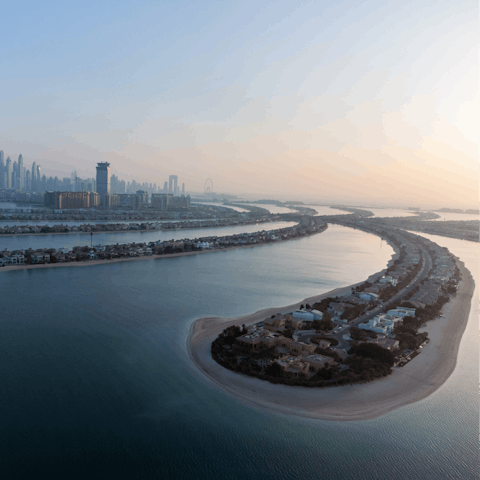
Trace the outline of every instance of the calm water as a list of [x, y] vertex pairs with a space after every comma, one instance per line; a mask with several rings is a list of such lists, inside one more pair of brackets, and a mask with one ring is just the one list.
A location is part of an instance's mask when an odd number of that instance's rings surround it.
[[440, 218], [434, 220], [437, 221], [457, 221], [480, 220], [480, 216], [479, 215], [469, 214], [453, 213], [449, 212], [433, 212], [440, 216]]
[[[88, 224], [123, 224], [138, 223], [136, 224], [145, 223], [167, 223], [181, 221], [181, 219], [175, 220], [176, 219], [164, 220], [152, 220], [146, 219], [148, 220], [84, 220], [80, 221], [72, 220], [0, 220], [0, 228], [4, 228], [7, 226], [24, 226], [31, 225], [29, 226], [48, 225], [50, 226], [59, 225], [78, 226]], [[188, 222], [198, 222], [203, 221], [206, 219], [189, 219]]]
[[[277, 229], [295, 225], [295, 222], [272, 222], [267, 223], [238, 226], [170, 230], [160, 231], [156, 230], [150, 231], [130, 231], [123, 233], [93, 233], [93, 245], [101, 244], [104, 245], [108, 244], [141, 243], [162, 240], [178, 239], [230, 235]], [[70, 248], [74, 246], [79, 246], [90, 245], [91, 241], [90, 234], [72, 233], [68, 234], [42, 235], [0, 235], [0, 250], [7, 248], [11, 251], [15, 249], [42, 248]]]
[[358, 207], [372, 212], [374, 215], [374, 217], [407, 217], [415, 215], [414, 211], [405, 210], [401, 209], [389, 208], [380, 208], [362, 207]]
[[284, 213], [291, 213], [296, 211], [291, 209], [290, 208], [277, 205], [263, 204], [252, 204], [254, 203], [250, 204], [250, 205], [259, 207], [268, 210], [269, 212], [274, 214], [279, 213], [283, 214]]
[[[342, 423], [314, 421], [263, 412], [241, 404], [208, 385], [189, 360], [185, 347], [189, 328], [196, 318], [207, 315], [236, 316], [274, 305], [284, 305], [333, 288], [359, 281], [384, 267], [393, 250], [377, 237], [339, 226], [332, 226], [323, 234], [281, 244], [188, 257], [73, 268], [7, 272], [0, 273], [0, 286], [4, 299], [0, 321], [0, 356], [2, 431], [0, 438], [0, 473], [2, 478], [157, 479], [412, 479], [478, 479], [478, 355], [475, 351], [479, 326], [472, 320], [462, 344], [459, 366], [445, 386], [429, 398], [374, 420]], [[467, 264], [478, 262], [477, 245], [448, 239], [451, 251], [458, 247]]]
[[28, 209], [34, 209], [45, 208], [41, 205], [36, 204], [18, 203], [18, 204], [14, 202], [0, 202], [0, 210], [3, 209], [17, 209], [21, 210]]
[[192, 204], [212, 205], [213, 206], [220, 206], [234, 210], [238, 212], [248, 212], [249, 210], [235, 206], [225, 205], [223, 203], [217, 202], [192, 202]]
[[322, 215], [320, 216], [328, 215], [332, 215], [349, 214], [349, 212], [344, 211], [333, 208], [329, 206], [323, 205], [305, 205], [306, 207], [311, 208], [312, 208], [317, 211], [317, 215]]

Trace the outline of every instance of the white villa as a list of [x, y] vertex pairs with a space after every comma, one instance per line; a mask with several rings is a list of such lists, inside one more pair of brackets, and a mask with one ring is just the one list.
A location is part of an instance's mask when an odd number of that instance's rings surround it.
[[372, 331], [377, 333], [381, 333], [386, 335], [392, 333], [395, 325], [397, 322], [402, 321], [402, 317], [395, 316], [387, 314], [382, 314], [377, 316], [372, 319], [367, 323], [362, 323], [357, 327], [364, 330]]

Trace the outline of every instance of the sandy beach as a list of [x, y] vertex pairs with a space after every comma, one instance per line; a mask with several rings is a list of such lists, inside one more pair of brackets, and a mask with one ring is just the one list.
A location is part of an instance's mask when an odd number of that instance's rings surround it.
[[[448, 378], [455, 368], [460, 341], [467, 324], [475, 285], [471, 275], [462, 262], [457, 259], [457, 264], [463, 276], [456, 297], [444, 306], [442, 312], [444, 316], [428, 322], [425, 330], [429, 332], [430, 342], [424, 346], [422, 353], [403, 367], [393, 369], [393, 373], [387, 377], [369, 383], [317, 389], [273, 384], [266, 381], [234, 372], [222, 367], [213, 360], [210, 353], [211, 343], [223, 329], [230, 325], [251, 324], [260, 321], [277, 312], [287, 313], [297, 308], [303, 303], [313, 303], [329, 296], [339, 295], [350, 290], [354, 285], [334, 290], [315, 297], [311, 297], [289, 306], [264, 309], [253, 314], [235, 318], [208, 317], [200, 319], [192, 324], [188, 340], [188, 349], [190, 357], [211, 386], [218, 389], [247, 404], [260, 408], [288, 414], [317, 419], [342, 421], [365, 420], [375, 418], [397, 408], [419, 401], [436, 391]], [[383, 273], [383, 271], [369, 277], [370, 281]]]

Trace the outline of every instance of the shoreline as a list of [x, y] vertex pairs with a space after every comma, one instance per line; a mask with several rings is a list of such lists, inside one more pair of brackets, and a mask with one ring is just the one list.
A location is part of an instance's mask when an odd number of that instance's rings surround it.
[[[285, 307], [272, 307], [236, 318], [204, 317], [191, 324], [187, 340], [187, 351], [193, 363], [203, 375], [204, 380], [210, 385], [240, 402], [263, 410], [320, 420], [337, 421], [354, 421], [374, 419], [396, 409], [422, 400], [440, 388], [454, 371], [461, 339], [467, 326], [475, 284], [472, 276], [461, 261], [456, 258], [462, 277], [456, 296], [441, 309], [444, 316], [426, 323], [430, 341], [423, 348], [422, 353], [403, 367], [394, 368], [392, 374], [384, 378], [362, 384], [316, 388], [299, 387], [275, 384], [226, 369], [213, 360], [210, 352], [211, 344], [222, 329], [234, 324], [251, 324], [263, 320], [275, 312], [288, 313], [306, 303], [313, 303], [327, 297], [339, 295], [364, 282], [338, 288]], [[368, 281], [383, 274], [383, 270], [368, 277]], [[394, 261], [394, 254], [389, 263]]]
[[319, 234], [324, 233], [326, 229], [312, 233], [304, 236], [280, 240], [273, 242], [249, 245], [241, 245], [222, 248], [199, 250], [184, 252], [136, 257], [116, 258], [108, 260], [90, 260], [75, 262], [69, 262], [23, 265], [12, 265], [0, 267], [0, 273], [3, 272], [16, 270], [18, 271], [47, 268], [70, 267], [82, 267], [98, 265], [103, 265], [122, 262], [153, 260], [157, 260], [202, 254], [211, 253], [241, 249], [267, 246], [297, 240]]
[[82, 234], [87, 235], [94, 234], [92, 235], [101, 234], [133, 233], [144, 232], [148, 233], [155, 232], [163, 232], [183, 230], [189, 230], [201, 228], [221, 228], [241, 226], [258, 225], [280, 222], [291, 222], [295, 223], [294, 221], [284, 220], [272, 220], [272, 221], [256, 223], [258, 222], [241, 224], [223, 225], [192, 226], [179, 228], [157, 229], [136, 229], [128, 230], [130, 229], [122, 230], [106, 230], [89, 232], [81, 231], [57, 232], [13, 233], [4, 234], [0, 233], [0, 240], [2, 237], [21, 236], [36, 236], [59, 235], [77, 235]]

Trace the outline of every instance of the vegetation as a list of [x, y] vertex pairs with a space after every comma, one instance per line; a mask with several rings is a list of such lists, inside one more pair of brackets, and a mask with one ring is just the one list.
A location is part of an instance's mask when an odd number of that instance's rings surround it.
[[348, 353], [351, 355], [355, 355], [360, 356], [364, 358], [369, 358], [377, 361], [383, 364], [386, 364], [392, 367], [394, 363], [394, 356], [391, 351], [380, 346], [372, 343], [360, 343], [352, 346]]

